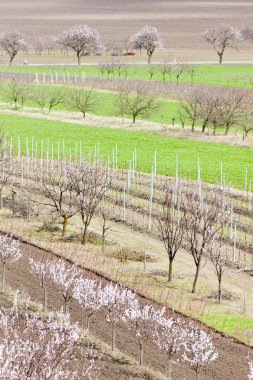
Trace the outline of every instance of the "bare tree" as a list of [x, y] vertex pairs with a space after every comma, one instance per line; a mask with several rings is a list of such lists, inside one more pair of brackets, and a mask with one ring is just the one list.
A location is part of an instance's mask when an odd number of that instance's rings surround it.
[[173, 65], [171, 63], [165, 62], [159, 67], [159, 68], [161, 75], [162, 73], [163, 82], [167, 81], [166, 80], [166, 76], [169, 76], [170, 77], [173, 71]]
[[222, 229], [219, 234], [215, 237], [213, 239], [210, 243], [207, 249], [207, 253], [208, 253], [212, 263], [214, 267], [218, 282], [218, 287], [217, 298], [219, 303], [221, 303], [222, 297], [222, 290], [221, 286], [223, 275], [226, 269], [228, 262], [225, 253], [223, 249], [224, 244], [223, 237]]
[[72, 108], [82, 113], [84, 118], [85, 118], [87, 112], [94, 110], [97, 105], [97, 99], [95, 91], [92, 89], [77, 88], [72, 90], [68, 99]]
[[79, 209], [77, 205], [78, 193], [76, 184], [78, 181], [80, 173], [78, 168], [66, 164], [65, 166], [58, 168], [48, 168], [47, 172], [43, 173], [39, 173], [39, 177], [37, 181], [36, 190], [42, 194], [42, 200], [39, 196], [35, 197], [33, 201], [45, 206], [50, 207], [62, 220], [62, 238], [65, 239], [69, 219], [78, 213]]
[[7, 85], [7, 90], [8, 96], [14, 103], [15, 110], [16, 109], [18, 109], [18, 103], [20, 103], [23, 109], [24, 103], [30, 96], [32, 92], [32, 86], [30, 82], [25, 80], [24, 78], [17, 76], [13, 75], [15, 76], [12, 76], [11, 80]]
[[179, 79], [182, 75], [188, 71], [188, 66], [184, 64], [174, 64], [172, 67], [172, 72], [176, 77], [176, 81], [177, 85], [179, 83]]
[[39, 283], [40, 286], [43, 290], [44, 294], [43, 307], [44, 311], [47, 311], [48, 297], [48, 291], [47, 293], [49, 278], [50, 280], [50, 270], [52, 261], [43, 259], [45, 260], [35, 261], [31, 257], [29, 261], [32, 273]]
[[193, 132], [195, 128], [196, 123], [200, 120], [201, 114], [201, 107], [203, 98], [202, 97], [202, 91], [199, 91], [199, 89], [194, 89], [186, 92], [181, 100], [180, 105], [180, 115], [183, 120], [185, 120], [191, 124], [191, 131]]
[[73, 27], [68, 30], [64, 31], [59, 39], [59, 43], [65, 47], [74, 50], [77, 56], [79, 66], [81, 63], [81, 57], [89, 54], [93, 52], [97, 52], [102, 50], [103, 48], [97, 31], [91, 28], [84, 24], [85, 25], [78, 25]]
[[86, 244], [87, 238], [87, 234], [88, 228], [95, 213], [100, 203], [104, 198], [111, 184], [112, 178], [108, 172], [107, 168], [101, 168], [96, 166], [92, 167], [92, 166], [87, 168], [80, 175], [76, 190], [78, 194], [77, 202], [78, 206], [79, 213], [81, 217], [84, 226], [82, 234], [82, 244]]
[[205, 41], [211, 44], [214, 50], [215, 50], [219, 57], [219, 63], [222, 64], [223, 60], [223, 56], [226, 49], [230, 47], [235, 47], [241, 39], [241, 35], [239, 31], [230, 26], [224, 26], [217, 28], [207, 29], [202, 35]]
[[184, 207], [186, 214], [186, 227], [185, 240], [189, 247], [189, 251], [193, 258], [196, 268], [192, 289], [192, 293], [195, 293], [200, 270], [203, 258], [206, 254], [208, 247], [211, 242], [224, 227], [228, 221], [230, 209], [225, 201], [224, 190], [214, 189], [206, 194], [202, 191], [202, 187], [201, 183], [198, 183], [199, 188], [197, 193], [188, 193], [184, 195]]
[[61, 87], [53, 87], [48, 89], [48, 98], [47, 96], [48, 104], [48, 112], [50, 113], [52, 109], [58, 105], [63, 104], [65, 99], [65, 89]]
[[154, 94], [148, 93], [145, 87], [141, 84], [135, 87], [134, 89], [130, 86], [125, 85], [125, 86], [121, 88], [116, 100], [115, 104], [116, 108], [118, 114], [122, 116], [128, 116], [132, 117], [132, 122], [135, 123], [137, 117], [143, 117], [145, 118], [149, 116], [156, 110], [158, 110], [159, 106], [156, 98]]
[[150, 64], [155, 49], [162, 49], [163, 47], [163, 43], [157, 28], [146, 25], [146, 26], [141, 29], [141, 30], [131, 37], [130, 42], [131, 40], [132, 47], [133, 49], [142, 50], [142, 49], [146, 50], [146, 52], [148, 56], [148, 64]]
[[157, 223], [159, 231], [160, 238], [163, 242], [169, 259], [169, 264], [168, 281], [170, 282], [172, 279], [172, 272], [173, 262], [178, 251], [182, 244], [185, 231], [186, 222], [185, 221], [185, 214], [182, 208], [182, 203], [181, 198], [180, 189], [177, 183], [173, 189], [167, 182], [163, 190], [162, 211]]
[[0, 41], [0, 46], [1, 46], [3, 50], [7, 52], [10, 58], [9, 65], [11, 66], [15, 57], [18, 53], [20, 50], [24, 50], [27, 49], [27, 43], [24, 38], [21, 34], [14, 32], [10, 32], [12, 33], [7, 33], [1, 36]]

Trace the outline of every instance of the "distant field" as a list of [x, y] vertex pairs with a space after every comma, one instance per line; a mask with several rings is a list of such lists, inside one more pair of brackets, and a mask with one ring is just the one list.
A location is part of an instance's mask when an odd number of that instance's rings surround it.
[[201, 172], [203, 181], [214, 183], [219, 183], [220, 173], [220, 162], [222, 161], [227, 183], [234, 187], [243, 188], [245, 169], [248, 168], [248, 179], [253, 178], [253, 171], [252, 167], [253, 157], [253, 151], [245, 148], [234, 147], [213, 143], [207, 143], [155, 136], [145, 133], [126, 131], [111, 129], [78, 125], [14, 116], [1, 115], [1, 120], [5, 129], [13, 138], [14, 144], [17, 144], [17, 136], [20, 136], [23, 152], [25, 155], [25, 146], [26, 138], [28, 138], [30, 145], [33, 136], [34, 145], [37, 140], [39, 150], [41, 139], [46, 143], [48, 141], [54, 144], [56, 152], [57, 143], [65, 139], [66, 153], [71, 147], [73, 155], [75, 145], [82, 141], [83, 152], [88, 154], [89, 149], [92, 153], [96, 144], [100, 144], [100, 153], [102, 157], [107, 158], [108, 156], [112, 157], [112, 151], [116, 144], [118, 147], [118, 161], [120, 167], [128, 167], [134, 149], [137, 147], [138, 167], [141, 171], [150, 172], [153, 162], [154, 151], [157, 150], [157, 170], [159, 174], [171, 175], [175, 175], [175, 163], [176, 153], [179, 157], [179, 172], [181, 177], [196, 179], [197, 167], [197, 160], [200, 159], [201, 165]]
[[[187, 83], [204, 84], [218, 86], [247, 88], [252, 89], [253, 87], [253, 66], [245, 65], [236, 66], [232, 65], [213, 66], [209, 65], [203, 65], [199, 66], [194, 66], [193, 78], [190, 73], [184, 73], [179, 79], [179, 83]], [[48, 74], [54, 74], [58, 73], [60, 75], [64, 74], [75, 75], [84, 75], [88, 77], [100, 77], [107, 78], [107, 73], [102, 74], [97, 65], [92, 66], [80, 66], [82, 67], [74, 66], [30, 66], [26, 67], [22, 66], [6, 67], [0, 67], [0, 72], [8, 72]], [[131, 66], [128, 68], [127, 79], [131, 79], [150, 80], [150, 67], [146, 65], [141, 65], [139, 66]], [[155, 66], [155, 73], [153, 76], [153, 80], [157, 80], [162, 81], [163, 79], [160, 71], [159, 66]], [[176, 77], [174, 73], [170, 76], [166, 76], [166, 82], [176, 82]], [[118, 78], [117, 72], [113, 77]]]
[[[222, 0], [218, 1], [206, 0], [197, 1], [193, 0], [161, 0], [157, 1], [147, 0], [143, 1], [125, 0], [71, 0], [56, 0], [52, 1], [46, 0], [11, 0], [7, 1], [1, 0], [0, 5], [0, 18], [1, 32], [8, 30], [21, 31], [31, 39], [58, 35], [63, 30], [76, 24], [86, 23], [98, 30], [104, 43], [122, 40], [135, 32], [145, 24], [150, 24], [155, 26], [159, 29], [164, 40], [166, 49], [165, 54], [178, 59], [195, 61], [216, 60], [216, 55], [205, 43], [200, 36], [201, 32], [215, 25], [230, 24], [239, 28], [243, 26], [252, 24], [253, 4], [251, 0]], [[239, 52], [233, 49], [227, 53], [225, 59], [234, 59], [238, 60], [253, 59], [252, 47], [243, 44]]]

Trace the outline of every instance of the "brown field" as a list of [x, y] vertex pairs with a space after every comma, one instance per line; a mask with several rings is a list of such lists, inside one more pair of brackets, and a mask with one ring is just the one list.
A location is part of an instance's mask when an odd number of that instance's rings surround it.
[[[253, 2], [249, 0], [222, 0], [218, 1], [210, 0], [189, 1], [183, 0], [174, 1], [170, 0], [162, 0], [158, 1], [144, 0], [137, 1], [131, 0], [98, 0], [94, 1], [88, 0], [56, 0], [52, 1], [32, 0], [11, 0], [7, 1], [1, 0], [0, 5], [0, 31], [15, 30], [22, 32], [31, 38], [44, 37], [51, 35], [56, 35], [68, 27], [81, 23], [86, 23], [95, 28], [100, 32], [102, 38], [105, 43], [111, 40], [119, 40], [132, 34], [147, 23], [156, 26], [160, 31], [165, 42], [166, 50], [163, 54], [179, 60], [190, 60], [199, 61], [216, 59], [215, 53], [206, 46], [205, 42], [201, 40], [200, 33], [206, 28], [223, 24], [230, 24], [239, 28], [252, 23]], [[253, 60], [253, 50], [251, 46], [244, 44], [240, 49], [240, 54], [232, 50], [226, 53], [226, 60]], [[162, 55], [157, 55], [157, 59], [161, 59]]]

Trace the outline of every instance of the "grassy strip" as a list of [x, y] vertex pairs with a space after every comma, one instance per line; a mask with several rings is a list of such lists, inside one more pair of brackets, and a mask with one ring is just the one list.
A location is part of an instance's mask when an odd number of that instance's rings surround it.
[[87, 154], [89, 150], [93, 151], [95, 145], [99, 143], [100, 149], [100, 155], [105, 158], [112, 155], [113, 146], [118, 145], [118, 163], [120, 167], [128, 167], [134, 149], [137, 148], [137, 157], [138, 169], [145, 172], [150, 172], [153, 163], [154, 151], [157, 150], [157, 173], [167, 175], [174, 175], [175, 171], [175, 166], [176, 154], [178, 154], [179, 160], [179, 175], [184, 178], [196, 179], [197, 171], [197, 160], [200, 159], [201, 165], [201, 176], [203, 181], [213, 183], [219, 183], [220, 173], [220, 163], [223, 162], [223, 173], [225, 173], [226, 182], [236, 188], [244, 188], [244, 181], [245, 169], [248, 168], [248, 180], [253, 177], [253, 170], [252, 166], [253, 158], [253, 151], [246, 148], [236, 147], [215, 143], [208, 143], [157, 136], [146, 133], [78, 125], [19, 116], [13, 115], [1, 115], [1, 120], [5, 129], [13, 138], [14, 145], [17, 145], [17, 136], [20, 136], [21, 143], [23, 154], [25, 154], [26, 137], [31, 142], [32, 138], [38, 142], [38, 153], [40, 149], [41, 139], [55, 144], [54, 151], [56, 155], [57, 143], [65, 139], [66, 153], [71, 147], [73, 156], [76, 144], [82, 141], [83, 154]]
[[[224, 65], [220, 66], [212, 65], [195, 65], [194, 70], [193, 81], [190, 73], [185, 73], [180, 76], [179, 81], [181, 83], [190, 83], [211, 85], [218, 86], [231, 87], [248, 88], [252, 89], [253, 85], [253, 70], [252, 66], [242, 65], [238, 66], [230, 65]], [[26, 67], [20, 66], [12, 67], [1, 67], [0, 72], [10, 72], [48, 74], [54, 73], [62, 74], [79, 75], [83, 74], [89, 77], [101, 77], [106, 78], [107, 74], [102, 74], [97, 66], [36, 66], [28, 66]], [[127, 79], [150, 80], [150, 66], [144, 65], [133, 66], [135, 65], [129, 67], [128, 72]], [[157, 65], [157, 69], [152, 79], [161, 81], [163, 80], [162, 75], [159, 69]], [[176, 75], [172, 74], [171, 76], [167, 76], [166, 81], [176, 83]], [[115, 78], [118, 78], [118, 74], [114, 73]]]
[[249, 331], [253, 329], [253, 318], [241, 315], [229, 314], [231, 315], [220, 315], [204, 316], [200, 319], [202, 321], [211, 327], [226, 334], [233, 336], [247, 343], [249, 343], [248, 339]]

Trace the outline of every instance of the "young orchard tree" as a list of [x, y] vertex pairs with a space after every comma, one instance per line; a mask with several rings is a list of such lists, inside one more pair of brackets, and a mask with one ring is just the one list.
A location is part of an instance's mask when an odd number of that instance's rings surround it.
[[185, 73], [187, 73], [188, 69], [188, 66], [184, 64], [176, 64], [172, 66], [172, 72], [176, 77], [176, 83], [179, 84], [179, 80], [181, 76]]
[[32, 87], [31, 83], [30, 83], [23, 78], [19, 78], [18, 76], [12, 76], [11, 80], [7, 85], [7, 89], [8, 97], [14, 102], [14, 106], [17, 111], [18, 107], [18, 103], [22, 105], [20, 106], [23, 108], [25, 101], [28, 100], [32, 92]]
[[193, 258], [196, 269], [192, 289], [192, 293], [195, 293], [200, 270], [203, 258], [206, 254], [207, 249], [210, 243], [220, 232], [228, 222], [230, 213], [230, 209], [228, 204], [224, 203], [224, 194], [223, 190], [213, 189], [206, 194], [200, 188], [198, 194], [194, 193], [185, 195], [184, 200], [184, 204], [183, 206], [186, 213], [186, 220], [185, 241], [189, 247], [189, 251]]
[[81, 63], [81, 57], [87, 55], [91, 53], [101, 52], [103, 48], [97, 31], [84, 24], [85, 25], [78, 25], [73, 27], [68, 30], [64, 31], [60, 37], [58, 42], [63, 46], [70, 49], [74, 50], [77, 56], [79, 66]]
[[207, 252], [214, 267], [218, 282], [218, 290], [217, 295], [218, 303], [221, 303], [222, 297], [222, 288], [221, 286], [223, 275], [227, 267], [228, 261], [225, 254], [224, 250], [222, 249], [224, 244], [223, 239], [223, 231], [220, 231], [220, 233], [218, 236], [214, 237], [207, 248]]
[[92, 373], [95, 369], [95, 365], [96, 357], [91, 347], [86, 349], [82, 349], [82, 343], [83, 335], [80, 334], [80, 330], [78, 324], [71, 325], [68, 318], [60, 314], [57, 315], [57, 319], [53, 320], [51, 314], [45, 322], [34, 314], [27, 314], [23, 315], [19, 313], [17, 307], [15, 305], [10, 309], [0, 308], [0, 379], [15, 379], [30, 380], [41, 379], [45, 380], [60, 379], [64, 380], [93, 379]]
[[243, 125], [245, 120], [245, 116], [251, 112], [253, 104], [253, 99], [251, 95], [246, 91], [234, 89], [223, 89], [220, 93], [220, 104], [216, 112], [216, 116], [218, 125], [224, 127], [225, 131], [225, 135], [227, 135], [230, 129], [234, 126], [238, 126]]
[[87, 236], [88, 228], [95, 213], [100, 203], [104, 198], [108, 189], [111, 185], [112, 179], [111, 175], [106, 168], [95, 166], [86, 166], [82, 172], [79, 177], [79, 180], [77, 184], [76, 191], [78, 194], [77, 202], [79, 213], [81, 217], [83, 225], [83, 229], [81, 241], [84, 246], [87, 240]]
[[34, 101], [39, 107], [42, 113], [43, 112], [46, 107], [48, 103], [48, 87], [41, 85], [35, 87], [35, 90], [32, 95], [32, 98]]
[[184, 343], [187, 338], [187, 329], [185, 329], [183, 321], [179, 319], [175, 320], [172, 318], [168, 319], [163, 316], [158, 322], [156, 326], [154, 334], [153, 339], [156, 345], [161, 352], [166, 354], [167, 358], [167, 379], [172, 380], [172, 374], [173, 360], [178, 359], [179, 355], [182, 350]]
[[63, 310], [65, 315], [69, 313], [68, 307], [70, 301], [73, 296], [73, 291], [76, 281], [80, 276], [80, 271], [76, 266], [72, 265], [67, 265], [64, 260], [56, 260], [51, 262], [50, 269], [50, 276], [53, 281], [57, 286], [64, 300], [64, 306]]
[[154, 94], [148, 94], [146, 89], [143, 85], [139, 85], [134, 89], [130, 86], [125, 85], [125, 86], [121, 88], [119, 93], [116, 99], [115, 105], [118, 115], [131, 117], [134, 125], [137, 117], [145, 118], [149, 116], [155, 112], [159, 107], [158, 103]]
[[7, 158], [5, 159], [0, 160], [0, 171], [1, 169], [0, 176], [0, 211], [3, 207], [3, 192], [6, 187], [12, 183], [13, 176], [13, 172], [9, 164], [9, 160]]
[[184, 352], [181, 358], [187, 363], [195, 370], [196, 376], [196, 380], [200, 379], [199, 375], [202, 369], [207, 365], [217, 359], [218, 354], [214, 345], [212, 339], [211, 335], [206, 333], [206, 332], [197, 328], [195, 328], [188, 331], [186, 338], [184, 342]]
[[227, 26], [221, 26], [223, 27], [208, 29], [203, 33], [202, 34], [203, 39], [208, 43], [212, 45], [213, 48], [216, 52], [219, 58], [219, 64], [223, 64], [223, 56], [226, 49], [230, 47], [236, 47], [236, 46], [241, 39], [241, 35], [239, 31], [234, 29], [233, 27]]
[[59, 105], [64, 103], [65, 97], [65, 91], [63, 88], [59, 87], [53, 87], [48, 89], [48, 95], [47, 99], [48, 107], [48, 112], [50, 113], [53, 108]]
[[78, 88], [76, 88], [72, 90], [68, 99], [68, 101], [73, 109], [82, 113], [83, 114], [83, 118], [85, 118], [87, 112], [93, 111], [98, 105], [97, 98], [95, 91], [92, 89]]
[[56, 215], [62, 219], [62, 239], [66, 238], [67, 229], [69, 220], [71, 218], [79, 212], [79, 208], [77, 207], [78, 195], [76, 184], [79, 182], [80, 170], [76, 167], [70, 164], [65, 164], [67, 165], [56, 168], [48, 168], [47, 172], [43, 173], [38, 173], [39, 178], [37, 179], [36, 189], [42, 194], [43, 198], [35, 198], [34, 201], [42, 205], [50, 207]]
[[50, 270], [52, 262], [49, 260], [45, 260], [35, 261], [31, 257], [29, 261], [31, 270], [32, 273], [39, 283], [40, 286], [43, 290], [44, 295], [43, 306], [43, 310], [47, 312], [48, 298], [48, 284], [51, 277], [50, 276]]
[[6, 274], [6, 268], [8, 264], [15, 262], [20, 259], [22, 255], [20, 251], [20, 245], [19, 241], [14, 239], [10, 236], [6, 235], [0, 235], [0, 260], [2, 264], [2, 290], [6, 289], [5, 288]]
[[164, 62], [159, 68], [160, 73], [162, 74], [163, 82], [165, 82], [167, 76], [171, 77], [173, 70], [173, 65], [167, 62]]
[[132, 304], [135, 299], [135, 294], [129, 290], [118, 285], [113, 285], [112, 283], [108, 283], [104, 288], [101, 293], [101, 301], [103, 305], [106, 309], [106, 320], [111, 324], [112, 328], [112, 341], [111, 346], [113, 351], [115, 350], [116, 332], [116, 326], [122, 319], [123, 314], [125, 309], [126, 309]]
[[139, 346], [140, 354], [139, 364], [143, 366], [144, 343], [151, 339], [156, 326], [158, 322], [163, 316], [165, 312], [165, 308], [158, 309], [154, 309], [152, 305], [147, 305], [141, 306], [137, 299], [134, 299], [131, 303], [129, 307], [124, 310], [123, 321], [125, 323], [129, 330], [133, 332], [134, 336], [137, 341]]
[[101, 282], [93, 280], [81, 278], [76, 281], [73, 291], [73, 296], [78, 302], [81, 307], [84, 311], [85, 315], [85, 328], [88, 335], [90, 326], [90, 321], [91, 317], [101, 309], [102, 305], [101, 294], [102, 290], [101, 286]]
[[180, 117], [189, 121], [191, 125], [191, 131], [194, 132], [196, 123], [200, 120], [201, 114], [201, 106], [203, 98], [203, 93], [199, 89], [189, 90], [186, 94], [185, 93], [180, 103]]
[[2, 49], [8, 53], [10, 59], [9, 64], [9, 66], [11, 66], [15, 57], [18, 53], [19, 51], [27, 49], [28, 45], [24, 38], [21, 34], [14, 32], [10, 32], [12, 33], [7, 33], [1, 36], [0, 39], [0, 45]]
[[186, 223], [185, 218], [185, 213], [181, 206], [182, 206], [181, 196], [180, 191], [179, 184], [171, 187], [167, 182], [163, 190], [162, 209], [161, 215], [158, 220], [157, 224], [160, 238], [164, 244], [169, 260], [169, 264], [168, 281], [171, 282], [172, 276], [173, 262], [178, 251], [182, 246], [184, 236], [185, 232]]
[[146, 24], [141, 30], [131, 37], [130, 41], [133, 49], [140, 50], [145, 50], [148, 56], [148, 64], [150, 64], [153, 54], [156, 49], [163, 49], [163, 43], [160, 34], [157, 29], [157, 28], [147, 25]]

